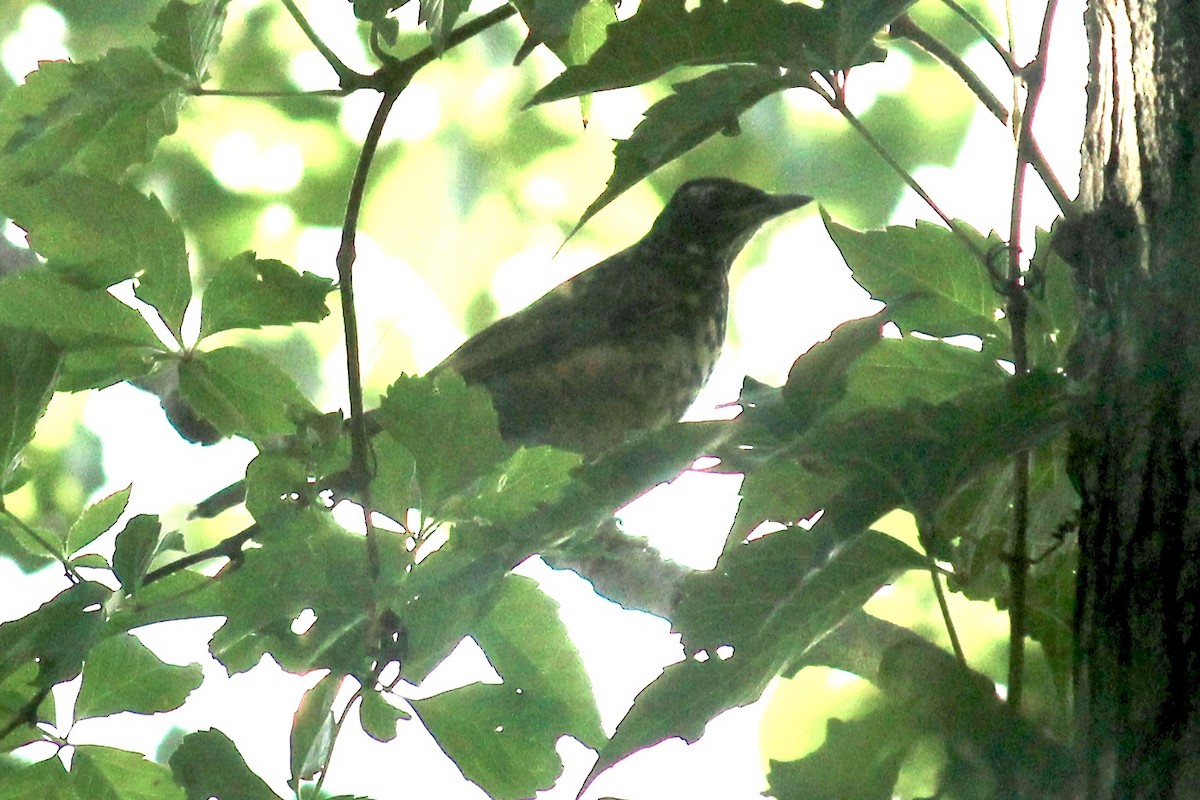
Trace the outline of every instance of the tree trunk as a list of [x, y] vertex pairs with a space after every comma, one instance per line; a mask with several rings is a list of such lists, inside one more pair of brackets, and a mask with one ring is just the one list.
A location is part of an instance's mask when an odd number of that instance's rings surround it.
[[1081, 769], [1076, 798], [1200, 798], [1200, 492], [1200, 224], [1200, 4], [1183, 0], [1092, 0], [1086, 13], [1091, 60], [1078, 218], [1065, 227], [1063, 252], [1074, 265], [1085, 321], [1070, 367], [1085, 407], [1073, 441], [1072, 474], [1083, 497], [1077, 589], [1077, 706]]

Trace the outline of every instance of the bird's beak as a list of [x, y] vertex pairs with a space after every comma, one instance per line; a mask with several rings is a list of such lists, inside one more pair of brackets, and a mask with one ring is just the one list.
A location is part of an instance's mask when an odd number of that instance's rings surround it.
[[762, 206], [761, 206], [764, 218], [768, 219], [782, 214], [788, 211], [804, 206], [814, 200], [811, 196], [792, 194], [767, 195]]

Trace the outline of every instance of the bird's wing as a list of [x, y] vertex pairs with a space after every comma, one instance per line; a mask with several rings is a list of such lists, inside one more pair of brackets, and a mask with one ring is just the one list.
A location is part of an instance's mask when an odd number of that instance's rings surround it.
[[[469, 382], [480, 381], [558, 361], [579, 348], [620, 336], [622, 327], [654, 314], [659, 303], [656, 292], [639, 291], [635, 286], [637, 270], [631, 269], [625, 251], [597, 265], [548, 293], [520, 312], [499, 320], [472, 337], [432, 370], [431, 375], [447, 369], [457, 372]], [[596, 296], [599, 290], [610, 298], [606, 301]], [[614, 298], [620, 311], [614, 314]]]

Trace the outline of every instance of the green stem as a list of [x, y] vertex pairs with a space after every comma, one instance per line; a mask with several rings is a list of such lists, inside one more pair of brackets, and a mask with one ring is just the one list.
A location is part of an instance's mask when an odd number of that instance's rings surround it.
[[358, 75], [355, 71], [346, 66], [337, 56], [323, 41], [309, 23], [293, 0], [280, 0], [310, 42], [320, 53], [335, 71], [342, 85], [346, 85], [348, 80]]
[[950, 218], [916, 180], [909, 171], [900, 164], [889, 151], [850, 110], [838, 93], [823, 88], [812, 79], [810, 75], [805, 75], [799, 82], [800, 86], [813, 90], [833, 108], [838, 111], [887, 165], [918, 195], [977, 258], [986, 263], [986, 253], [979, 249], [975, 241]]
[[967, 22], [992, 48], [1000, 57], [1005, 64], [1011, 74], [1016, 75], [1019, 69], [1010, 49], [1004, 47], [992, 34], [982, 22], [969, 11], [954, 0], [941, 0], [944, 4]]

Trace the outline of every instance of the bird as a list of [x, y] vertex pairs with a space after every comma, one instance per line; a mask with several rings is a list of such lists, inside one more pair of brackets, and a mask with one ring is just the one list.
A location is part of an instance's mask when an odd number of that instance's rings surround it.
[[729, 294], [728, 277], [732, 263], [752, 235], [768, 220], [811, 202], [811, 196], [771, 193], [731, 179], [708, 177], [682, 183], [642, 239], [561, 284], [519, 312], [499, 320], [477, 333], [430, 371], [430, 376], [452, 371], [490, 393], [504, 440], [521, 446], [551, 445], [593, 458], [622, 443], [637, 431], [658, 429], [679, 420], [705, 385], [721, 352], [725, 338]]
[[[642, 239], [558, 285], [522, 310], [493, 323], [471, 337], [426, 374], [432, 377], [454, 371], [469, 385], [483, 387], [491, 397], [502, 437], [511, 447], [549, 445], [595, 460], [641, 431], [655, 431], [679, 420], [696, 398], [712, 373], [725, 341], [729, 295], [728, 278], [732, 263], [755, 232], [767, 221], [812, 202], [810, 196], [795, 194], [773, 194], [729, 178], [703, 177], [680, 184]], [[238, 488], [229, 487], [201, 503], [191, 516], [211, 516], [229, 506]], [[374, 412], [367, 412], [367, 429], [374, 434], [381, 427]]]

